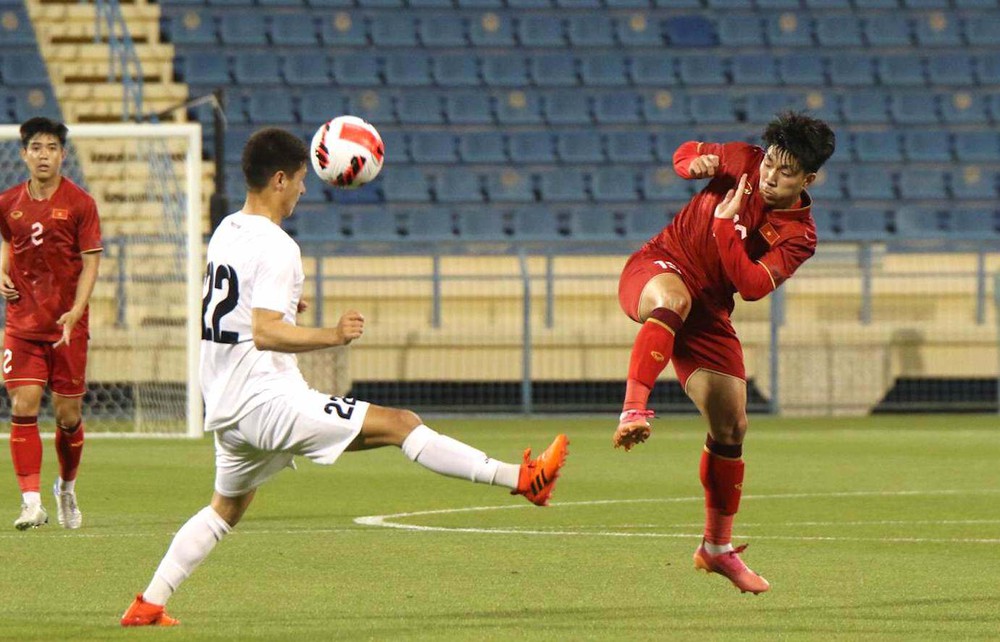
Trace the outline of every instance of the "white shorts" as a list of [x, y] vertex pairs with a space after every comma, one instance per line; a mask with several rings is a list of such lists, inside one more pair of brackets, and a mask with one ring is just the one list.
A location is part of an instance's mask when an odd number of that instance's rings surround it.
[[226, 497], [242, 496], [261, 485], [285, 467], [294, 468], [293, 455], [304, 456], [319, 464], [333, 464], [359, 433], [370, 404], [347, 397], [329, 396], [311, 389], [305, 388], [292, 394], [273, 398], [250, 412], [235, 425], [215, 431], [216, 459], [215, 491]]

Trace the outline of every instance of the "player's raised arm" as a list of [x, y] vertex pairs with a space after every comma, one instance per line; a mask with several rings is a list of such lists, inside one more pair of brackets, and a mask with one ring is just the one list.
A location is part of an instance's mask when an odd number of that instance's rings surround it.
[[364, 317], [357, 311], [347, 311], [340, 319], [337, 326], [333, 328], [314, 328], [297, 326], [285, 321], [283, 312], [254, 307], [252, 314], [252, 332], [254, 344], [257, 349], [289, 353], [303, 352], [348, 344], [362, 335], [364, 327]]
[[720, 157], [716, 154], [707, 153], [703, 154], [703, 143], [696, 141], [688, 141], [678, 147], [673, 156], [674, 171], [681, 177], [687, 179], [700, 179], [714, 176], [720, 165]]

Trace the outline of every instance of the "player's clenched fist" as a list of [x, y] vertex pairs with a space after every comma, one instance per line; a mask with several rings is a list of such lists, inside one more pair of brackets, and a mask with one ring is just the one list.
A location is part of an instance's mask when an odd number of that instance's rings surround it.
[[719, 156], [712, 154], [698, 156], [690, 164], [688, 170], [689, 177], [693, 179], [704, 178], [714, 176], [719, 165]]
[[362, 314], [353, 310], [344, 313], [338, 322], [337, 331], [342, 338], [344, 344], [349, 343], [363, 334], [365, 320]]

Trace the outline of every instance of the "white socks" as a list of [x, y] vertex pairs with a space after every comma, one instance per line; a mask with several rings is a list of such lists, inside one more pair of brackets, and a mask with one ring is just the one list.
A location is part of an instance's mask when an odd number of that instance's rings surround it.
[[410, 433], [402, 444], [402, 450], [408, 458], [437, 473], [449, 476], [466, 479], [479, 483], [504, 486], [512, 489], [516, 489], [520, 467], [490, 458], [481, 451], [447, 436], [439, 434], [422, 423]]
[[30, 491], [22, 493], [22, 501], [25, 505], [30, 506], [35, 506], [41, 504], [41, 499], [40, 492], [34, 491]]
[[158, 605], [165, 605], [170, 596], [207, 556], [218, 542], [233, 529], [210, 506], [206, 506], [185, 523], [175, 536], [165, 556], [158, 567], [150, 584], [142, 595], [147, 602]]
[[717, 555], [728, 552], [734, 550], [734, 546], [730, 543], [722, 545], [713, 544], [706, 541], [704, 542], [704, 546], [707, 552], [712, 555]]
[[59, 477], [57, 482], [60, 492], [75, 492], [75, 479], [70, 481], [66, 481]]

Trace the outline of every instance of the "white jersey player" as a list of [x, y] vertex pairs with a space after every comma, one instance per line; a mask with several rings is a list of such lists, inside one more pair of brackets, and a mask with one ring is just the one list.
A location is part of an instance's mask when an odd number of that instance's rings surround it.
[[290, 467], [295, 454], [321, 464], [333, 464], [342, 452], [392, 445], [400, 447], [408, 458], [437, 473], [508, 488], [538, 505], [546, 505], [566, 456], [568, 440], [559, 434], [545, 452], [533, 461], [527, 449], [520, 465], [500, 462], [475, 448], [429, 429], [413, 411], [378, 406], [348, 397], [328, 396], [309, 388], [299, 371], [294, 353], [347, 344], [363, 334], [364, 318], [358, 311], [346, 311], [333, 329], [296, 326], [296, 313], [303, 310], [301, 296], [304, 277], [298, 245], [279, 227], [305, 192], [307, 149], [300, 139], [282, 129], [268, 128], [255, 132], [244, 147], [242, 163], [248, 194], [242, 210], [225, 218], [210, 240], [202, 309], [201, 383], [206, 407], [205, 428], [215, 434], [216, 480], [211, 503], [192, 517], [177, 533], [146, 590], [137, 596], [120, 620], [123, 626], [173, 626], [179, 622], [165, 613], [164, 606], [170, 596], [241, 519], [259, 486], [285, 467]]

